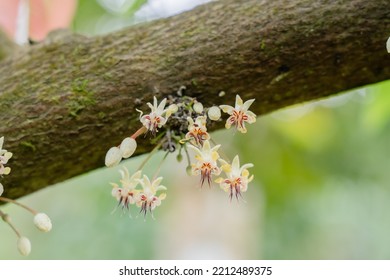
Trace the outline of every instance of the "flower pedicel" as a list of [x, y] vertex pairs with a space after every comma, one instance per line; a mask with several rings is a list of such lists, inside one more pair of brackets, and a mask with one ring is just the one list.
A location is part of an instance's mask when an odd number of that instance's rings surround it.
[[[10, 203], [12, 203], [25, 209], [34, 215], [33, 220], [34, 225], [42, 232], [49, 232], [52, 228], [52, 224], [50, 219], [48, 215], [44, 213], [41, 213], [19, 202], [2, 196], [4, 190], [4, 186], [0, 183], [0, 201]], [[25, 256], [29, 255], [31, 251], [31, 244], [30, 240], [26, 237], [21, 235], [19, 231], [15, 226], [12, 221], [9, 215], [5, 213], [0, 210], [0, 216], [5, 223], [8, 224], [15, 233], [18, 238], [17, 243], [17, 248], [20, 253]], [[4, 143], [4, 137], [0, 137], [0, 175], [8, 175], [11, 171], [10, 167], [5, 167], [5, 165], [12, 156], [13, 154], [2, 148]]]

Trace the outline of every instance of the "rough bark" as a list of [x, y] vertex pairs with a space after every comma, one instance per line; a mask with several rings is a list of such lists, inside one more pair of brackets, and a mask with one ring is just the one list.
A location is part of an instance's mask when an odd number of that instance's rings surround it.
[[[252, 110], [259, 115], [290, 105], [319, 98], [390, 78], [390, 66], [385, 44], [390, 28], [390, 2], [386, 0], [321, 1], [317, 0], [266, 1], [254, 0], [227, 0], [207, 4], [182, 14], [125, 29], [108, 35], [90, 38], [78, 35], [55, 35], [40, 43], [22, 49], [0, 62], [0, 134], [6, 137], [5, 148], [15, 154], [10, 162], [13, 172], [1, 180], [6, 187], [5, 195], [14, 198], [22, 196], [49, 185], [104, 165], [104, 156], [109, 147], [116, 145], [139, 127], [137, 108], [145, 109], [145, 103], [155, 95], [160, 99], [176, 91], [181, 85], [185, 85], [188, 93], [207, 105], [216, 103], [233, 104], [235, 93], [240, 93], [244, 99], [257, 98]], [[150, 147], [145, 139], [138, 149], [138, 153], [148, 152]], [[226, 91], [225, 97], [218, 97], [218, 91]]]
[[9, 56], [12, 55], [13, 52], [17, 51], [18, 48], [16, 44], [11, 41], [4, 32], [0, 29], [0, 61]]

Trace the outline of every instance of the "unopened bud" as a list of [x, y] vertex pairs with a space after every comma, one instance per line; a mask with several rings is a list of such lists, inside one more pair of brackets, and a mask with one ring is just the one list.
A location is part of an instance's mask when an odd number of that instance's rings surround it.
[[29, 239], [23, 236], [22, 236], [18, 239], [17, 243], [17, 247], [20, 253], [24, 256], [26, 256], [30, 254], [31, 250], [31, 244]]
[[130, 137], [126, 137], [122, 142], [120, 146], [120, 150], [122, 153], [122, 157], [125, 158], [129, 158], [135, 151], [137, 147], [137, 143], [136, 140]]
[[208, 112], [208, 116], [211, 120], [216, 121], [220, 119], [221, 117], [221, 112], [220, 108], [216, 106], [211, 106], [213, 107], [209, 108]]
[[183, 158], [182, 154], [178, 154], [176, 158], [178, 162], [180, 162], [184, 159]]
[[169, 110], [171, 114], [173, 114], [177, 112], [178, 110], [178, 106], [175, 104], [171, 104], [168, 108], [168, 112]]
[[387, 50], [389, 54], [390, 52], [390, 37], [389, 37], [386, 44]]
[[0, 182], [0, 196], [1, 196], [4, 190], [4, 188], [2, 184]]
[[122, 154], [121, 150], [117, 147], [113, 147], [108, 150], [108, 151], [105, 158], [105, 165], [108, 167], [112, 167], [116, 165], [120, 162], [122, 158]]
[[3, 221], [10, 224], [11, 223], [11, 219], [9, 215], [10, 214], [3, 214], [2, 217]]
[[52, 224], [50, 218], [44, 213], [39, 213], [34, 216], [34, 220], [33, 221], [36, 227], [40, 230], [44, 232], [49, 232], [52, 228]]
[[196, 113], [201, 114], [203, 111], [203, 107], [202, 103], [198, 102], [195, 102], [193, 106], [193, 109]]
[[192, 168], [189, 164], [186, 168], [186, 171], [189, 176], [190, 176], [194, 175], [192, 173]]

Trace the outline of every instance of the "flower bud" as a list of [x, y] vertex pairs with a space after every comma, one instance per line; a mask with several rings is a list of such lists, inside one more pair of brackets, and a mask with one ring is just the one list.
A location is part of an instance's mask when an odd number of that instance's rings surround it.
[[122, 151], [117, 147], [113, 147], [108, 150], [108, 151], [105, 158], [105, 165], [108, 167], [112, 167], [116, 165], [121, 161], [122, 157]]
[[203, 107], [202, 103], [198, 102], [195, 102], [193, 106], [193, 109], [196, 113], [201, 114], [203, 111]]
[[23, 236], [22, 236], [18, 239], [17, 243], [17, 247], [20, 253], [24, 256], [26, 256], [30, 254], [31, 250], [31, 244], [29, 239]]
[[33, 220], [36, 227], [40, 230], [44, 232], [48, 232], [51, 230], [52, 226], [52, 224], [50, 218], [44, 213], [39, 213], [34, 216], [34, 220]]
[[390, 37], [389, 37], [386, 44], [387, 50], [389, 54], [390, 52]]
[[184, 159], [183, 158], [182, 154], [178, 154], [176, 158], [178, 162], [180, 162]]
[[168, 111], [172, 114], [176, 113], [178, 110], [178, 106], [176, 104], [172, 104], [168, 107]]
[[128, 137], [124, 139], [120, 145], [120, 149], [123, 158], [128, 158], [133, 154], [137, 147], [137, 143], [136, 140], [130, 137]]
[[7, 223], [10, 224], [11, 223], [11, 219], [9, 215], [7, 214], [3, 214], [2, 216], [2, 220]]
[[215, 121], [219, 120], [221, 116], [221, 112], [220, 108], [216, 106], [211, 106], [213, 107], [209, 108], [208, 112], [208, 116], [211, 120]]
[[193, 174], [191, 165], [189, 165], [186, 167], [186, 171], [187, 175], [192, 176]]
[[4, 188], [2, 184], [0, 182], [0, 196], [1, 196], [4, 190]]

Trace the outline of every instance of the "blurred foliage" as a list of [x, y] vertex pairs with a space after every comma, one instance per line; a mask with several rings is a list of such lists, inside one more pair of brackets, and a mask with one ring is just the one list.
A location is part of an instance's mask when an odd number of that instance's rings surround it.
[[73, 31], [91, 36], [92, 35], [104, 34], [133, 24], [136, 22], [134, 15], [148, 0], [125, 0], [121, 1], [115, 0], [116, 1], [108, 0], [79, 0], [76, 14], [72, 26]]
[[[97, 170], [46, 189], [20, 200], [47, 213], [53, 218], [53, 231], [46, 234], [41, 233], [32, 226], [32, 217], [22, 209], [10, 205], [2, 206], [2, 210], [10, 214], [22, 233], [31, 239], [33, 248], [29, 259], [197, 259], [229, 258], [254, 259], [390, 259], [390, 220], [388, 216], [390, 209], [389, 167], [390, 149], [390, 80], [323, 100], [287, 108], [259, 118], [256, 124], [248, 126], [248, 133], [244, 135], [226, 130], [215, 132], [212, 136], [230, 158], [239, 153], [242, 163], [251, 162], [256, 166], [250, 170], [256, 177], [244, 195], [246, 202], [229, 202], [227, 195], [215, 185], [211, 189], [198, 187], [198, 178], [189, 178], [185, 172], [185, 163], [178, 164], [171, 155], [160, 172], [168, 189], [167, 198], [155, 212], [156, 219], [137, 217], [137, 209], [132, 209], [132, 220], [119, 209], [110, 214], [117, 204], [112, 197], [109, 182], [119, 181], [118, 168]], [[136, 21], [132, 15], [146, 1], [133, 1], [121, 11], [110, 11], [96, 1], [80, 0], [73, 28], [79, 32], [94, 34], [108, 31]], [[0, 259], [21, 259], [16, 249], [16, 237], [5, 224], [0, 224]], [[163, 155], [158, 153], [147, 166], [145, 172], [152, 175]], [[145, 156], [124, 161], [130, 171], [134, 171]], [[102, 28], [99, 24], [113, 21], [118, 23]]]

